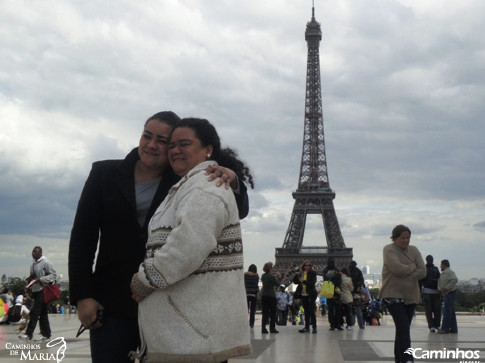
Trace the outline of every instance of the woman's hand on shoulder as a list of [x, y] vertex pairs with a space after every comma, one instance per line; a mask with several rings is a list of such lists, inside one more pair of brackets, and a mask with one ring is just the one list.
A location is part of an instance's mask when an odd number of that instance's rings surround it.
[[208, 181], [212, 181], [218, 179], [216, 183], [217, 188], [224, 185], [227, 190], [231, 187], [236, 190], [238, 186], [237, 181], [237, 177], [234, 171], [230, 169], [220, 166], [216, 165], [212, 165], [207, 167], [205, 171], [205, 175], [208, 175]]

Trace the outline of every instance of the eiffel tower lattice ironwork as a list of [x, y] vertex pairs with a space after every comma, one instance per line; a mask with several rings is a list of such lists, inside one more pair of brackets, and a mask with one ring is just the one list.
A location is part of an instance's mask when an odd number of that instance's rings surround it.
[[[292, 194], [295, 201], [291, 218], [282, 248], [276, 248], [274, 272], [278, 271], [284, 276], [283, 283], [289, 284], [293, 272], [301, 265], [304, 260], [310, 260], [316, 272], [320, 274], [329, 257], [334, 257], [337, 266], [348, 265], [352, 259], [352, 248], [347, 248], [343, 239], [335, 211], [333, 201], [335, 193], [330, 187], [327, 170], [322, 109], [321, 84], [319, 52], [319, 45], [322, 35], [320, 24], [316, 21], [314, 7], [312, 7], [312, 20], [307, 23], [305, 35], [308, 48], [303, 145], [298, 189]], [[320, 214], [323, 219], [323, 226], [328, 247], [310, 247], [302, 246], [307, 216], [309, 214]]]

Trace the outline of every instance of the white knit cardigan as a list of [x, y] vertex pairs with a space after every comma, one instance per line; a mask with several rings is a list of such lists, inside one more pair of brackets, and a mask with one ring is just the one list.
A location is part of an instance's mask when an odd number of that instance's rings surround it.
[[146, 296], [139, 304], [139, 322], [142, 341], [146, 344], [148, 362], [220, 362], [236, 356], [251, 354], [251, 349], [247, 316], [247, 305], [243, 277], [243, 251], [238, 212], [233, 192], [208, 181], [204, 171], [207, 166], [215, 163], [211, 161], [201, 163], [193, 169], [172, 188], [150, 221], [146, 257], [132, 281], [135, 290], [141, 295]]

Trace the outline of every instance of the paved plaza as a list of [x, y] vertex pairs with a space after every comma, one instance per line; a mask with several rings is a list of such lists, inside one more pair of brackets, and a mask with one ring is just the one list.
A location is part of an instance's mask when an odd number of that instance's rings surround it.
[[[230, 363], [242, 363], [255, 362], [268, 363], [275, 362], [279, 363], [294, 362], [302, 363], [325, 362], [339, 363], [366, 362], [393, 362], [394, 325], [390, 316], [384, 316], [380, 326], [366, 326], [366, 329], [355, 329], [351, 331], [329, 331], [327, 318], [318, 317], [318, 334], [304, 334], [297, 332], [302, 326], [278, 326], [279, 334], [261, 334], [261, 315], [257, 314], [256, 326], [251, 331], [253, 355], [229, 360]], [[415, 362], [459, 362], [463, 361], [485, 362], [485, 316], [458, 315], [459, 334], [440, 335], [429, 332], [424, 315], [417, 315], [412, 325], [412, 347], [427, 350], [448, 350], [480, 351], [480, 359], [416, 359]], [[62, 337], [66, 343], [65, 357], [61, 359], [63, 363], [90, 363], [89, 336], [87, 332], [75, 339], [79, 324], [76, 314], [55, 314], [49, 316], [53, 333], [53, 338]], [[0, 325], [0, 362], [9, 362], [24, 361], [29, 357], [34, 361], [48, 360], [55, 361], [60, 345], [48, 349], [45, 343], [34, 342], [30, 349], [22, 349], [23, 342], [17, 338], [17, 327], [12, 325]]]

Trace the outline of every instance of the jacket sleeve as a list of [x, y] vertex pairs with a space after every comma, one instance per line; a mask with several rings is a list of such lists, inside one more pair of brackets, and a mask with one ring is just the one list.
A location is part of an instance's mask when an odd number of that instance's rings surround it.
[[449, 272], [447, 278], [443, 287], [449, 291], [453, 291], [456, 289], [456, 285], [458, 281], [456, 274], [453, 272]]
[[417, 269], [416, 263], [411, 263], [407, 264], [402, 262], [397, 252], [390, 244], [389, 248], [386, 247], [383, 252], [383, 262], [387, 267], [392, 274], [396, 276], [403, 277], [408, 276], [414, 273]]
[[49, 285], [55, 282], [57, 278], [57, 274], [54, 268], [54, 267], [50, 261], [46, 260], [45, 263], [44, 270], [45, 268], [45, 275], [40, 277], [40, 280], [43, 285]]
[[70, 288], [70, 298], [73, 305], [79, 300], [94, 296], [93, 267], [95, 255], [97, 249], [98, 243], [101, 214], [101, 181], [100, 172], [96, 167], [95, 162], [86, 181], [78, 204], [70, 239], [68, 259], [68, 269]]
[[415, 258], [416, 270], [414, 273], [414, 279], [418, 281], [426, 277], [426, 266], [423, 259], [421, 254], [417, 248], [415, 248]]
[[[155, 252], [153, 257], [145, 259], [138, 271], [133, 277], [132, 282], [135, 291], [142, 296], [147, 296], [156, 289], [164, 289], [187, 277], [199, 268], [209, 255], [217, 247], [217, 238], [223, 230], [228, 216], [228, 212], [222, 199], [214, 195], [199, 189], [195, 189], [189, 192], [180, 202], [175, 215], [175, 227], [171, 231], [164, 246]], [[202, 223], [200, 215], [205, 216]]]
[[300, 279], [299, 281], [300, 275], [299, 273], [296, 273], [293, 278], [293, 283], [297, 285], [300, 284]]

